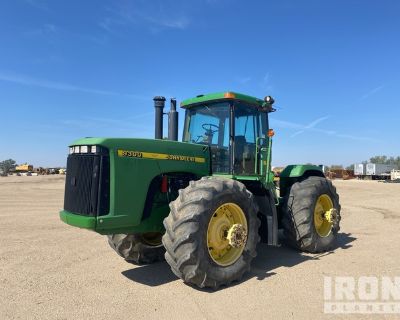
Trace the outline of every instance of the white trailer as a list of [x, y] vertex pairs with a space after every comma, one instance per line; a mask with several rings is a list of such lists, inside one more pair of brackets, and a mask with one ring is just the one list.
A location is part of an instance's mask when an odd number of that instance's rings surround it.
[[357, 176], [362, 176], [366, 174], [365, 171], [365, 169], [366, 165], [362, 163], [358, 163], [360, 164], [354, 164], [354, 175]]
[[377, 176], [382, 175], [386, 175], [390, 174], [391, 170], [395, 169], [397, 165], [381, 164], [368, 163], [366, 166], [366, 175]]

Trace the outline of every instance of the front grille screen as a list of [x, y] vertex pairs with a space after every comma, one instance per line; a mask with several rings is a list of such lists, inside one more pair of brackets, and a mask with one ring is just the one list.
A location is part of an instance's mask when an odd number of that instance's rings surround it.
[[109, 208], [109, 159], [108, 155], [91, 155], [73, 154], [68, 156], [64, 203], [64, 209], [68, 211], [76, 214], [94, 216], [108, 214]]

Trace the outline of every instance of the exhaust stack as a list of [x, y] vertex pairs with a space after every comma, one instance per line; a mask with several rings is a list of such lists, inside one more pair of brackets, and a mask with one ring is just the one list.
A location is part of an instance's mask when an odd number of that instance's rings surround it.
[[155, 139], [163, 139], [163, 110], [165, 106], [165, 101], [166, 101], [165, 97], [161, 96], [157, 96], [153, 98], [154, 102], [155, 112]]
[[175, 98], [171, 98], [170, 110], [168, 114], [168, 139], [174, 141], [178, 141], [178, 113], [176, 110], [176, 100]]

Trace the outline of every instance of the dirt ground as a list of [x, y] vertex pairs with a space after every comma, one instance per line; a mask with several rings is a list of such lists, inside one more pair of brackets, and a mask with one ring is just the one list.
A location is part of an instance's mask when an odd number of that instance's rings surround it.
[[[400, 184], [386, 184], [373, 181], [335, 181], [342, 204], [342, 228], [335, 251], [320, 255], [302, 254], [285, 246], [271, 247], [260, 245], [250, 273], [238, 284], [215, 292], [192, 288], [175, 277], [165, 262], [144, 266], [136, 266], [126, 262], [110, 249], [104, 236], [69, 226], [59, 221], [58, 212], [63, 203], [64, 176], [40, 176], [36, 177], [12, 177], [0, 178], [0, 319], [192, 319], [296, 319], [355, 318], [362, 319], [383, 317], [378, 315], [334, 315], [324, 314], [324, 276], [400, 276]], [[398, 313], [387, 318], [400, 318]]]

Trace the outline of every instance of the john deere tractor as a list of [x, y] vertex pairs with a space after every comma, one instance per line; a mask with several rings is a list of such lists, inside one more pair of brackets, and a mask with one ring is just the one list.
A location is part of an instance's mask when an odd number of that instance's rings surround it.
[[272, 96], [261, 99], [233, 92], [224, 92], [198, 96], [184, 101], [180, 105], [185, 111], [182, 143], [177, 141], [178, 123], [176, 100], [172, 99], [169, 117], [168, 139], [163, 139], [163, 121], [165, 97], [155, 97], [155, 139], [121, 138], [86, 138], [75, 141], [69, 148], [67, 167], [64, 208], [60, 213], [61, 220], [70, 225], [91, 230], [107, 236], [109, 244], [123, 259], [136, 264], [149, 263], [165, 259], [175, 275], [187, 283], [200, 287], [218, 287], [239, 280], [250, 267], [251, 262], [256, 255], [256, 246], [261, 241], [273, 246], [278, 246], [278, 230], [283, 229], [285, 241], [297, 249], [312, 253], [322, 252], [332, 248], [339, 229], [340, 215], [339, 198], [334, 187], [317, 165], [289, 165], [281, 173], [278, 187], [274, 181], [274, 175], [271, 169], [272, 132], [268, 123], [268, 114], [274, 111]]

